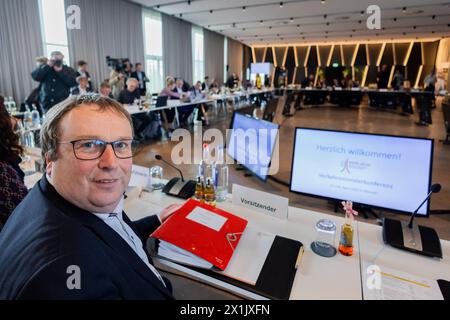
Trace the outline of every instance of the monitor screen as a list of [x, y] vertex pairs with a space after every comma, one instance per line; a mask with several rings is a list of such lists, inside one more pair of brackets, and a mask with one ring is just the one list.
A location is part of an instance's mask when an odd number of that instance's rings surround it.
[[[402, 137], [304, 128], [296, 128], [291, 176], [291, 191], [309, 195], [338, 200], [348, 200], [365, 205], [408, 213], [413, 212], [427, 196], [431, 183], [433, 148], [433, 140], [429, 139]], [[429, 203], [428, 201], [418, 210], [418, 215], [428, 216]]]
[[269, 74], [272, 72], [272, 64], [270, 63], [251, 63], [251, 72], [252, 74], [256, 74], [256, 73], [268, 75]]
[[248, 115], [234, 112], [230, 131], [228, 136], [227, 153], [230, 156], [262, 180], [266, 180], [270, 169], [270, 165], [278, 134], [279, 125], [262, 120], [253, 118]]

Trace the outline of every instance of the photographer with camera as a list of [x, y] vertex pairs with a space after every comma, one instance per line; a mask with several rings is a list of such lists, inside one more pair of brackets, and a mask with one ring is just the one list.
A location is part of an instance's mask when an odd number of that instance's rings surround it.
[[124, 90], [125, 86], [125, 74], [124, 72], [121, 64], [116, 64], [113, 68], [110, 74], [109, 79], [109, 83], [111, 87], [113, 96], [116, 100], [118, 99], [121, 91]]
[[70, 93], [70, 88], [77, 85], [75, 78], [75, 70], [66, 65], [63, 64], [64, 55], [58, 51], [51, 52], [51, 57], [47, 64], [43, 64], [36, 68], [31, 74], [32, 78], [36, 81], [40, 82], [39, 102], [44, 112], [47, 112], [52, 107], [67, 98]]

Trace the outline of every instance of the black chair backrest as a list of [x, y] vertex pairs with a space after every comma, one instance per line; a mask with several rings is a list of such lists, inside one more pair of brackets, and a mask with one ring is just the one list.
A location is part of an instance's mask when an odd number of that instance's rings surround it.
[[270, 100], [269, 100], [264, 110], [263, 119], [271, 121], [273, 118], [276, 112], [278, 105], [279, 98], [274, 98]]
[[236, 112], [243, 114], [247, 114], [251, 116], [253, 116], [254, 109], [257, 107], [253, 105], [249, 105], [238, 109], [236, 109]]
[[442, 108], [444, 120], [445, 126], [448, 134], [449, 133], [450, 135], [450, 103], [442, 103]]

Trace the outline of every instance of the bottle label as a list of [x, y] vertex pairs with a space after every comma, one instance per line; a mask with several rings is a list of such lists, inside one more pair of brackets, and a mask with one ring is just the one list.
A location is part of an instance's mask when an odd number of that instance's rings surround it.
[[340, 240], [341, 245], [342, 245], [346, 247], [352, 247], [353, 245], [353, 231], [351, 226], [344, 225], [342, 229]]

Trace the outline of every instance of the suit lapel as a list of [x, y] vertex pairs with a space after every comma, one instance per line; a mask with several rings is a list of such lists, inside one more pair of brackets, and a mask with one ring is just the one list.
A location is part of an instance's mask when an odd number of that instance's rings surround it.
[[[91, 230], [102, 241], [122, 258], [122, 260], [128, 264], [148, 282], [152, 284], [156, 288], [163, 294], [168, 297], [172, 297], [172, 296], [167, 289], [129, 245], [127, 244], [125, 240], [104, 222], [93, 214], [77, 207], [62, 198], [50, 184], [45, 176], [40, 180], [39, 185], [41, 190], [44, 194], [60, 211], [78, 221]], [[136, 231], [128, 219], [127, 223], [133, 230], [136, 234]]]

